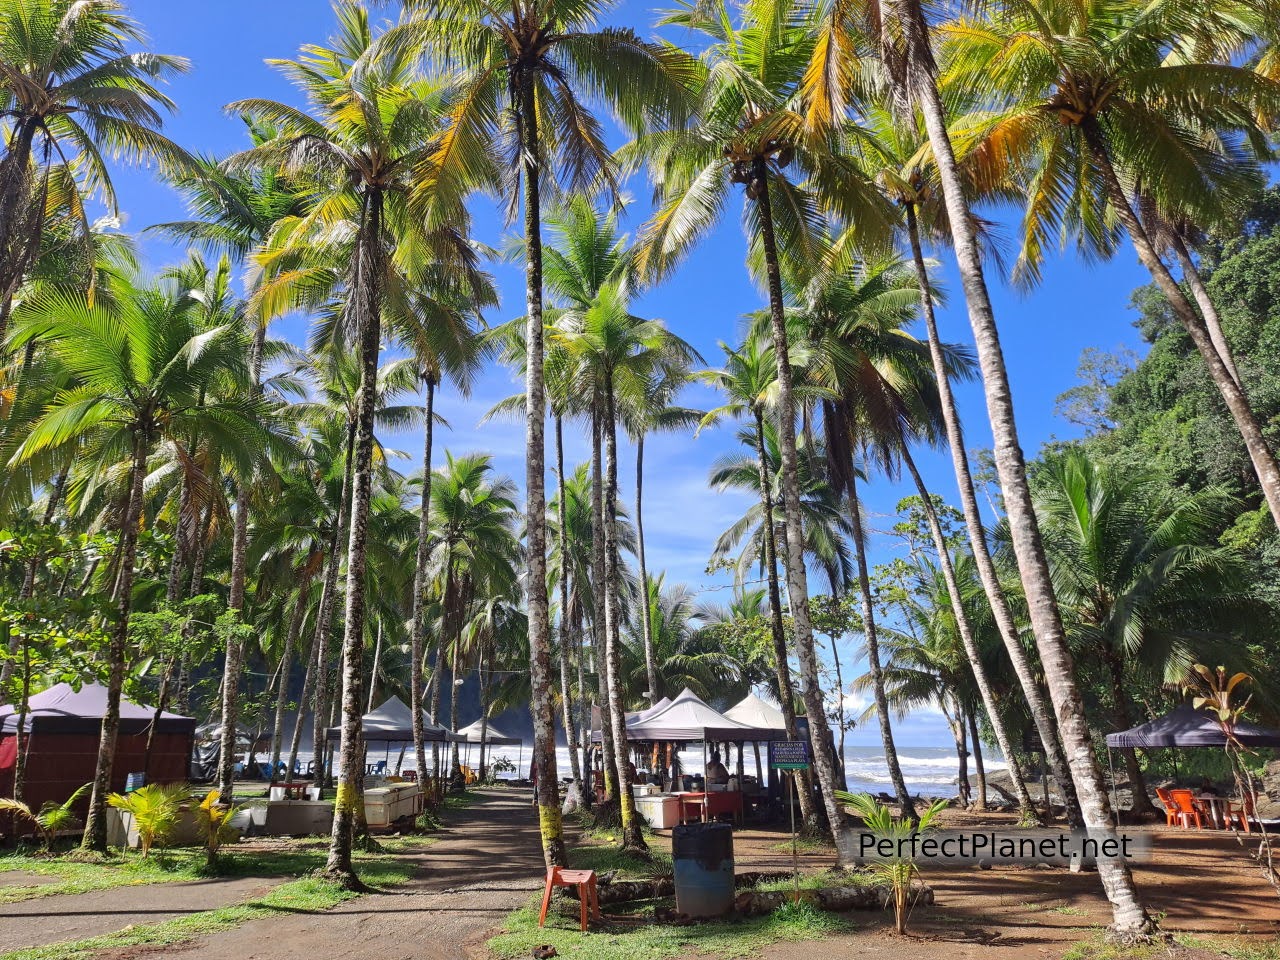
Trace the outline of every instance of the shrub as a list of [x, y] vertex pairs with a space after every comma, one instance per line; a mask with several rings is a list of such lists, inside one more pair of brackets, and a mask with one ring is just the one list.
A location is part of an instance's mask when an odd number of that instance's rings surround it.
[[0, 813], [11, 813], [17, 818], [31, 823], [42, 835], [46, 851], [50, 850], [58, 832], [78, 826], [80, 821], [70, 809], [93, 784], [87, 782], [61, 804], [49, 801], [42, 805], [39, 812], [33, 812], [27, 804], [11, 798], [0, 798]]
[[149, 784], [135, 791], [124, 794], [110, 794], [107, 799], [109, 805], [131, 814], [138, 832], [141, 852], [144, 859], [148, 857], [151, 847], [156, 844], [164, 845], [177, 823], [182, 803], [189, 797], [189, 788], [184, 784]]

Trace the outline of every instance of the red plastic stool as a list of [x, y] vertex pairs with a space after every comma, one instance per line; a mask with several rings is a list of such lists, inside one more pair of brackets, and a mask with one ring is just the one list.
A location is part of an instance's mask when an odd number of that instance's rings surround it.
[[539, 927], [543, 927], [553, 893], [555, 887], [576, 887], [580, 904], [580, 916], [581, 930], [586, 931], [588, 927], [588, 910], [592, 920], [599, 920], [601, 916], [598, 900], [598, 894], [595, 874], [593, 870], [575, 870], [553, 867], [548, 870], [539, 920]]

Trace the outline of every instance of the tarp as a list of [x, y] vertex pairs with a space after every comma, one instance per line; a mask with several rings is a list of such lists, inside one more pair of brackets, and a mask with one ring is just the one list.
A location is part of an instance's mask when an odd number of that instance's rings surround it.
[[[485, 727], [483, 738], [483, 742], [492, 745], [508, 746], [512, 745], [521, 746], [523, 742], [521, 738], [508, 736], [496, 727], [490, 720]], [[457, 735], [463, 742], [478, 744], [482, 742], [482, 721], [478, 718], [475, 722], [458, 730]]]
[[[411, 708], [396, 696], [392, 696], [375, 710], [363, 716], [362, 721], [363, 736], [366, 742], [413, 742], [414, 738]], [[423, 734], [427, 742], [462, 742], [459, 737], [434, 721], [429, 714], [424, 713]], [[326, 735], [329, 740], [341, 739], [341, 726], [328, 728]]]
[[[60, 683], [30, 698], [26, 727], [27, 732], [77, 734], [99, 732], [107, 704], [107, 687], [97, 684], [85, 684], [77, 691], [69, 683]], [[155, 716], [155, 707], [134, 703], [121, 698], [119, 735], [129, 736], [147, 732]], [[162, 711], [156, 730], [157, 734], [175, 733], [191, 735], [196, 727], [196, 719]], [[18, 721], [16, 705], [0, 705], [0, 735], [16, 734]]]
[[703, 741], [740, 742], [785, 739], [785, 731], [780, 728], [760, 728], [736, 721], [717, 711], [687, 688], [663, 709], [627, 727], [627, 739], [635, 741]]
[[[1126, 748], [1180, 747], [1223, 747], [1227, 742], [1227, 737], [1215, 717], [1203, 709], [1197, 709], [1189, 704], [1183, 704], [1162, 716], [1128, 730], [1107, 734], [1106, 739], [1107, 747]], [[1248, 747], [1280, 747], [1280, 731], [1268, 729], [1249, 722], [1239, 722], [1234, 729], [1239, 742]]]

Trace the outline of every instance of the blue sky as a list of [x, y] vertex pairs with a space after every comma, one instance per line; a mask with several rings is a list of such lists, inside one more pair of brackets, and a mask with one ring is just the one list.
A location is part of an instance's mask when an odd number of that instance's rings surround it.
[[[129, 10], [148, 30], [154, 51], [189, 57], [193, 69], [168, 88], [179, 109], [164, 131], [189, 149], [220, 155], [244, 147], [241, 121], [222, 112], [226, 103], [249, 96], [297, 101], [292, 89], [263, 59], [292, 57], [302, 43], [324, 41], [333, 22], [326, 0], [222, 0], [218, 3], [173, 4], [167, 0], [133, 0]], [[1030, 295], [1015, 293], [993, 276], [993, 294], [1016, 404], [1021, 439], [1029, 457], [1049, 438], [1073, 436], [1073, 428], [1052, 415], [1055, 397], [1074, 384], [1077, 359], [1084, 346], [1140, 348], [1127, 304], [1131, 290], [1147, 278], [1127, 246], [1111, 263], [1086, 266], [1068, 251], [1046, 266], [1044, 283]], [[747, 496], [714, 494], [704, 482], [710, 465], [735, 445], [732, 426], [691, 436], [655, 436], [646, 443], [645, 516], [649, 567], [696, 588], [725, 587], [726, 579], [703, 573], [713, 541], [750, 504]], [[741, 316], [764, 305], [761, 293], [748, 279], [743, 263], [746, 245], [734, 210], [672, 279], [634, 305], [638, 314], [660, 318], [697, 348], [711, 365], [719, 362], [719, 340], [734, 341]], [[444, 392], [437, 406], [452, 428], [437, 441], [455, 452], [490, 451], [499, 469], [519, 479], [523, 476], [523, 426], [503, 423], [477, 426], [482, 413], [497, 399], [520, 389], [508, 370], [488, 370], [468, 401]], [[180, 198], [146, 170], [123, 170], [116, 177], [126, 232], [184, 216]], [[944, 251], [938, 279], [953, 296], [938, 318], [944, 339], [967, 344], [971, 339], [957, 277]], [[862, 488], [874, 529], [888, 530], [897, 500], [916, 491], [904, 484], [879, 477]], [[970, 448], [989, 446], [991, 441], [979, 385], [960, 385], [958, 396]], [[938, 716], [925, 712], [910, 717], [899, 726], [898, 740], [907, 745], [946, 744], [949, 740]], [[523, 313], [522, 270], [510, 265], [494, 267], [504, 298], [491, 323]], [[956, 488], [948, 456], [923, 450], [917, 460], [931, 488], [953, 502]], [[621, 4], [614, 19], [651, 35], [658, 7], [633, 0]], [[503, 226], [488, 203], [476, 205], [478, 239], [500, 246]], [[147, 239], [142, 246], [149, 266], [156, 269], [180, 255], [160, 239]], [[637, 200], [625, 229], [636, 231], [646, 210], [647, 185], [639, 180], [628, 187]], [[681, 402], [705, 410], [717, 401], [699, 386], [688, 390]], [[623, 495], [630, 503], [634, 486], [634, 459], [627, 449], [622, 469]], [[872, 562], [891, 558], [894, 542], [882, 533], [874, 537]], [[389, 444], [420, 457], [418, 435], [387, 437]], [[571, 463], [587, 456], [585, 441], [571, 432], [567, 435]], [[850, 743], [878, 744], [878, 733], [871, 728], [851, 732]], [[297, 339], [303, 326], [297, 320], [274, 328], [273, 333]], [[727, 599], [727, 589], [706, 596]]]

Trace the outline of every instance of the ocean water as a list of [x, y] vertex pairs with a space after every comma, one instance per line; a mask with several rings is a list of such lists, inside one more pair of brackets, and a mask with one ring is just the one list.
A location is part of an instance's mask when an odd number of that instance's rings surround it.
[[[908, 790], [914, 795], [930, 797], [951, 797], [957, 794], [958, 761], [954, 750], [948, 748], [903, 746], [898, 748], [898, 758]], [[888, 768], [883, 750], [879, 747], [848, 746], [844, 754], [847, 784], [850, 792], [892, 792]], [[509, 758], [517, 767], [517, 773], [504, 776], [528, 777], [531, 757], [530, 748], [494, 747], [487, 751], [490, 757], [499, 756]], [[690, 744], [679, 754], [684, 773], [697, 774], [703, 770], [703, 750], [701, 744]], [[386, 758], [393, 772], [399, 756], [399, 747], [382, 752], [372, 743], [368, 755], [371, 762]], [[567, 748], [559, 747], [557, 751], [557, 773], [566, 778], [571, 770]], [[1006, 765], [995, 752], [984, 751], [984, 763], [988, 772], [1005, 769]], [[755, 754], [748, 744], [744, 750], [743, 769], [747, 775], [755, 775]], [[475, 766], [479, 760], [478, 747], [463, 745], [461, 749], [463, 762]], [[736, 769], [737, 755], [735, 749], [725, 761], [731, 772]], [[403, 769], [413, 769], [412, 748], [405, 753]], [[761, 743], [761, 763], [768, 764], [765, 749]], [[973, 783], [974, 765], [970, 757], [969, 774]]]

